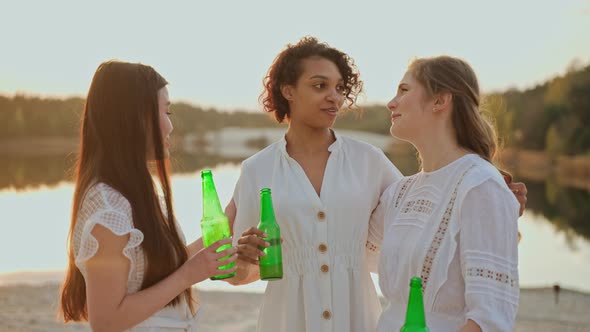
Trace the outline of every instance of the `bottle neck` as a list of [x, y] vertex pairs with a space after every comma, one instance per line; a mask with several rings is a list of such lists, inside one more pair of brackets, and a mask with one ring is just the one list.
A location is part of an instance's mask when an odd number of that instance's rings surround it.
[[266, 192], [262, 192], [264, 193], [261, 193], [261, 205], [260, 222], [263, 223], [276, 223], [271, 194]]
[[208, 216], [217, 215], [222, 213], [221, 205], [218, 197], [214, 183], [211, 175], [205, 175], [202, 179], [203, 208], [203, 217]]
[[425, 315], [424, 310], [422, 292], [420, 286], [413, 286], [413, 284], [410, 288], [410, 293], [408, 302], [408, 306], [406, 316], [406, 321], [405, 325], [408, 326], [422, 327], [426, 327]]

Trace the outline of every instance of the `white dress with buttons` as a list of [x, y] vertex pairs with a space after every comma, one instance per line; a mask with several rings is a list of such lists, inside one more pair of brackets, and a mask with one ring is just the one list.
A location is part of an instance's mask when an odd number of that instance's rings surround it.
[[499, 173], [492, 165], [477, 155], [472, 154], [465, 156], [434, 172], [423, 172], [403, 179], [389, 188], [383, 195], [379, 208], [385, 210], [384, 231], [379, 268], [380, 287], [390, 304], [380, 318], [378, 332], [399, 331], [405, 318], [411, 276], [420, 276], [423, 280], [424, 305], [427, 323], [431, 331], [457, 331], [470, 319], [476, 322], [484, 331], [513, 331], [519, 296], [517, 261], [518, 257], [517, 249], [518, 237], [517, 224], [519, 204]]
[[[104, 183], [99, 183], [90, 187], [85, 195], [78, 213], [73, 235], [73, 248], [76, 265], [86, 280], [86, 262], [96, 254], [100, 244], [91, 233], [94, 227], [98, 224], [108, 229], [118, 236], [129, 235], [129, 240], [123, 251], [124, 256], [130, 260], [130, 269], [127, 282], [127, 294], [132, 294], [139, 291], [143, 281], [145, 270], [145, 261], [143, 249], [140, 245], [144, 238], [143, 233], [134, 227], [131, 207], [127, 199], [116, 190]], [[193, 316], [186, 302], [182, 300], [179, 305], [172, 307], [166, 307], [139, 324], [126, 331], [139, 332], [168, 332], [177, 331], [196, 332], [196, 325], [198, 318], [198, 313]], [[181, 228], [176, 223], [181, 239], [185, 241]], [[164, 204], [162, 197], [159, 203]]]
[[271, 189], [276, 218], [281, 228], [284, 276], [282, 280], [269, 282], [266, 291], [258, 322], [258, 332], [374, 331], [381, 308], [369, 271], [376, 268], [372, 262], [377, 262], [378, 254], [374, 245], [367, 246], [369, 222], [384, 190], [392, 183], [401, 178], [401, 174], [380, 150], [368, 144], [335, 134], [337, 140], [329, 147], [330, 155], [327, 164], [319, 197], [300, 165], [288, 155], [284, 138], [243, 162], [240, 177], [236, 186], [233, 198], [237, 208], [234, 233], [240, 234], [247, 228], [258, 225], [260, 206], [259, 190], [266, 187]]

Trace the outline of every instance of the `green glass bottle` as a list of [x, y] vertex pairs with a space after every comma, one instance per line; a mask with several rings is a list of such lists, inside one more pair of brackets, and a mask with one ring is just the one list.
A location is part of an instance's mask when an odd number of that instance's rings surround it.
[[422, 285], [421, 279], [417, 277], [412, 277], [410, 283], [410, 289], [405, 324], [401, 327], [400, 332], [429, 332], [426, 322], [423, 302]]
[[[201, 225], [203, 241], [205, 248], [220, 240], [231, 237], [231, 234], [228, 219], [222, 210], [210, 170], [204, 170], [201, 172], [202, 184], [203, 206], [203, 216], [200, 223]], [[229, 278], [235, 276], [235, 271], [229, 274], [222, 274], [210, 278], [213, 280], [217, 280]], [[226, 244], [217, 249], [217, 252], [230, 248], [232, 244]], [[231, 268], [236, 264], [233, 262], [218, 269], [222, 270]], [[229, 256], [227, 256], [221, 259], [225, 259]]]
[[267, 255], [259, 257], [260, 279], [269, 281], [282, 279], [283, 274], [282, 263], [282, 254], [280, 228], [276, 221], [272, 202], [271, 191], [269, 188], [262, 188], [260, 195], [261, 208], [260, 219], [261, 220], [257, 228], [266, 233], [267, 237], [265, 241], [269, 242], [270, 246], [260, 249]]

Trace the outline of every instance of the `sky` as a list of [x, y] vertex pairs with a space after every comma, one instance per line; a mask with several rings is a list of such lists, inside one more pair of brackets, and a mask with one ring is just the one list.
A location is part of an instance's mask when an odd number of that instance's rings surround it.
[[361, 100], [362, 104], [385, 103], [390, 99], [411, 58], [446, 54], [465, 58], [476, 69], [483, 92], [500, 91], [510, 88], [528, 88], [564, 73], [574, 60], [583, 65], [590, 65], [590, 0], [511, 0], [484, 1], [470, 0], [423, 1], [320, 0], [275, 1], [196, 1], [62, 1], [1, 0], [0, 23], [0, 95], [22, 94], [64, 97], [85, 95], [96, 67], [103, 61], [113, 59], [145, 63], [154, 66], [170, 83], [171, 100], [228, 110], [241, 109], [256, 110], [263, 77], [274, 58], [288, 43], [296, 43], [302, 36], [311, 35], [347, 53], [355, 60], [365, 84], [365, 92]]

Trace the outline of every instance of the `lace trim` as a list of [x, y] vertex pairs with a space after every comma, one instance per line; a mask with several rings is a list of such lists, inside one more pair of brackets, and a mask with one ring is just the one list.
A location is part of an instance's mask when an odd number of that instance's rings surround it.
[[495, 267], [501, 268], [508, 271], [512, 270], [516, 270], [518, 265], [517, 261], [513, 261], [506, 258], [498, 256], [492, 253], [479, 251], [480, 250], [465, 250], [464, 253], [466, 265], [475, 266], [485, 266], [491, 264]]
[[367, 241], [366, 245], [364, 246], [368, 249], [373, 252], [377, 252], [379, 248], [379, 247], [374, 244], [372, 243], [374, 242]]
[[379, 247], [372, 243], [373, 242], [367, 241], [366, 242], [366, 249], [368, 249], [370, 251], [375, 253], [378, 252]]
[[466, 275], [472, 277], [481, 278], [494, 281], [501, 284], [507, 285], [513, 288], [517, 286], [516, 280], [510, 276], [504, 273], [496, 272], [485, 268], [471, 267], [467, 269]]
[[430, 215], [431, 214], [433, 210], [434, 204], [432, 201], [424, 199], [417, 199], [419, 200], [411, 201], [407, 202], [401, 212], [405, 214], [413, 211], [414, 212], [422, 213]]
[[395, 205], [396, 209], [398, 207], [400, 202], [405, 194], [410, 185], [414, 182], [415, 178], [415, 176], [412, 176], [406, 180], [399, 192], [396, 200]]
[[422, 288], [423, 294], [426, 288], [433, 263], [437, 253], [441, 245], [448, 228], [458, 191], [458, 189], [465, 176], [476, 164], [472, 164], [468, 169], [464, 171], [455, 187], [450, 200], [438, 228], [430, 247], [424, 259], [421, 275], [423, 287]]

